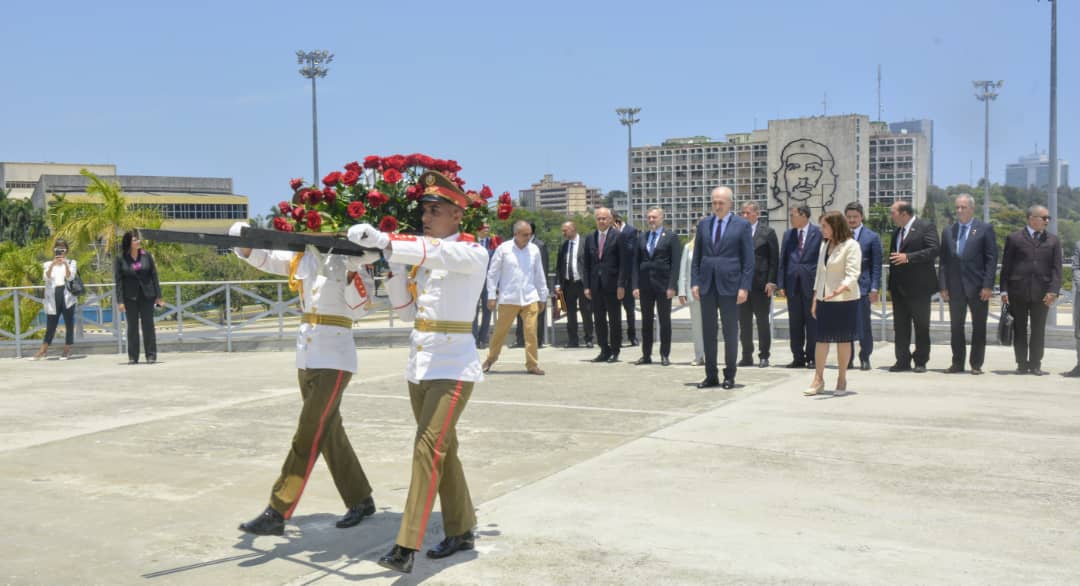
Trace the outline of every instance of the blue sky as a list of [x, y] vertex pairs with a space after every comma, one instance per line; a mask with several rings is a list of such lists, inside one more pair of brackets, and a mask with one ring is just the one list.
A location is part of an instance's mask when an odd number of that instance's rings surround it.
[[[0, 136], [0, 161], [115, 162], [121, 173], [233, 177], [236, 191], [251, 196], [254, 215], [287, 196], [289, 178], [311, 176], [310, 85], [297, 72], [295, 50], [329, 49], [336, 55], [328, 77], [319, 83], [320, 172], [326, 172], [367, 155], [418, 152], [459, 160], [468, 183], [516, 193], [547, 173], [611, 190], [625, 188], [625, 128], [619, 125], [613, 108], [631, 104], [642, 108], [633, 143], [654, 145], [669, 137], [723, 134], [765, 127], [769, 119], [821, 114], [826, 92], [829, 112], [876, 114], [876, 66], [882, 64], [885, 120], [928, 117], [935, 121], [935, 183], [942, 185], [968, 182], [970, 162], [978, 179], [982, 172], [983, 109], [973, 96], [971, 79], [1003, 79], [1006, 83], [991, 112], [991, 179], [1002, 181], [1005, 163], [1048, 145], [1049, 5], [1035, 0], [752, 2], [425, 2], [217, 2], [7, 2], [0, 28], [5, 59]], [[1080, 11], [1074, 1], [1059, 6], [1059, 156], [1076, 163], [1080, 138], [1077, 27]]]

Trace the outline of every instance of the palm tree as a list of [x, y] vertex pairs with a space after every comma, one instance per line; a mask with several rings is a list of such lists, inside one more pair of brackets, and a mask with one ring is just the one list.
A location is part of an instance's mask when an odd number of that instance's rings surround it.
[[79, 172], [90, 180], [86, 192], [100, 201], [88, 202], [70, 201], [58, 196], [49, 211], [49, 222], [53, 229], [54, 238], [64, 238], [72, 248], [95, 248], [95, 263], [98, 270], [102, 270], [110, 256], [116, 253], [121, 235], [126, 231], [141, 227], [158, 228], [161, 224], [161, 215], [156, 209], [134, 208], [129, 205], [118, 182], [104, 180], [85, 168]]

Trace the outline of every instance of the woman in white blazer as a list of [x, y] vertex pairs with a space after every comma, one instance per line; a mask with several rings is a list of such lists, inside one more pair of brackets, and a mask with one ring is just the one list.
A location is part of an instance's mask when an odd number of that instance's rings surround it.
[[824, 368], [828, 355], [830, 342], [837, 345], [839, 373], [836, 386], [836, 394], [846, 392], [846, 374], [852, 351], [851, 343], [856, 337], [856, 321], [860, 294], [858, 280], [861, 270], [861, 248], [855, 240], [843, 214], [838, 211], [829, 211], [821, 217], [822, 240], [814, 287], [814, 295], [811, 312], [817, 321], [817, 340], [815, 352], [815, 376], [805, 395], [816, 395], [824, 389]]
[[77, 273], [76, 260], [67, 258], [68, 246], [65, 240], [57, 239], [54, 245], [54, 259], [43, 264], [43, 277], [45, 286], [44, 305], [47, 316], [47, 324], [44, 340], [39, 350], [31, 359], [40, 360], [46, 357], [48, 347], [52, 342], [61, 316], [63, 316], [65, 327], [65, 345], [60, 360], [70, 359], [74, 336], [74, 315], [77, 298], [67, 290], [67, 283], [74, 279]]

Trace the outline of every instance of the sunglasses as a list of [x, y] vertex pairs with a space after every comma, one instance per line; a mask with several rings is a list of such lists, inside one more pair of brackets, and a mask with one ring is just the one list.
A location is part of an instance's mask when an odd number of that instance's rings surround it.
[[1048, 222], [1051, 221], [1052, 217], [1050, 216], [1030, 216], [1034, 218], [1041, 219]]

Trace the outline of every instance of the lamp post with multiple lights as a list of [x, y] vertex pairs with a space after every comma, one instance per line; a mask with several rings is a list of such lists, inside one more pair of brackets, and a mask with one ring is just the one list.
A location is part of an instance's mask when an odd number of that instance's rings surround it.
[[627, 127], [628, 135], [627, 162], [627, 171], [628, 175], [627, 190], [627, 223], [630, 223], [630, 216], [632, 215], [633, 205], [631, 194], [632, 171], [631, 166], [632, 132], [632, 126], [640, 121], [636, 116], [640, 112], [641, 108], [637, 107], [623, 107], [615, 109], [621, 124]]
[[302, 76], [311, 80], [312, 96], [313, 153], [313, 183], [317, 184], [319, 180], [318, 159], [318, 135], [317, 110], [316, 79], [325, 77], [329, 69], [325, 66], [333, 61], [333, 54], [324, 50], [305, 52], [300, 49], [296, 52], [298, 64], [305, 65], [299, 71]]
[[997, 89], [1003, 86], [1003, 81], [993, 81], [983, 80], [981, 81], [972, 81], [973, 85], [976, 89], [975, 97], [980, 101], [984, 102], [985, 106], [984, 158], [984, 199], [983, 220], [989, 224], [990, 219], [990, 194], [989, 171], [989, 112], [990, 102], [996, 99], [999, 95]]

